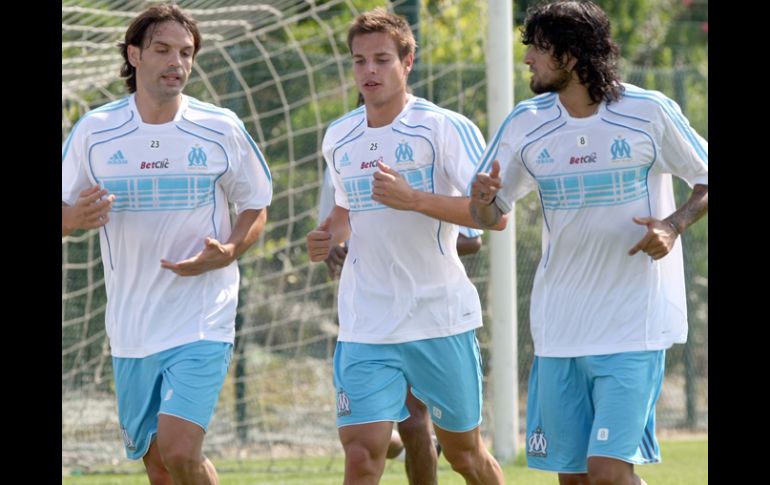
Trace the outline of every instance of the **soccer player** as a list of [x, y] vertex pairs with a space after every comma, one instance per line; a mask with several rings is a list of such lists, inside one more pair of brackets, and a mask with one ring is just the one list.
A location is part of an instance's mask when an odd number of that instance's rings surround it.
[[[471, 188], [471, 211], [479, 224], [491, 228], [516, 200], [537, 189], [543, 207], [543, 255], [537, 270], [531, 297], [531, 332], [536, 352], [530, 373], [527, 413], [527, 459], [530, 467], [559, 473], [560, 484], [644, 484], [634, 472], [634, 465], [661, 461], [655, 433], [655, 405], [663, 383], [665, 350], [673, 344], [686, 342], [687, 318], [680, 234], [708, 211], [708, 143], [692, 129], [676, 103], [660, 93], [620, 82], [616, 68], [618, 49], [611, 39], [609, 18], [596, 4], [586, 1], [559, 1], [530, 8], [522, 30], [522, 40], [528, 47], [525, 60], [532, 73], [530, 87], [538, 96], [517, 104], [486, 150]], [[693, 187], [689, 200], [676, 209], [672, 187], [672, 173]]]
[[[441, 448], [431, 435], [432, 423], [426, 406], [411, 393], [407, 392], [406, 406], [409, 412], [409, 418], [397, 423], [398, 431], [393, 430], [386, 455], [388, 459], [404, 458], [407, 477], [410, 485], [421, 484], [437, 484], [436, 468], [438, 456], [441, 452]], [[481, 237], [482, 231], [472, 228], [460, 227], [457, 238], [456, 247], [459, 256], [478, 253], [482, 244]], [[328, 167], [324, 172], [319, 198], [319, 225], [327, 218], [335, 204], [334, 189]], [[347, 243], [330, 248], [329, 255], [324, 261], [332, 278], [339, 277], [347, 254]]]
[[[151, 484], [190, 483], [211, 484], [219, 482], [214, 466], [202, 453], [202, 443], [231, 359], [239, 280], [236, 259], [257, 240], [266, 222], [266, 208], [272, 197], [270, 172], [258, 148], [233, 113], [182, 94], [202, 39], [194, 19], [173, 4], [151, 6], [133, 19], [119, 48], [124, 60], [121, 71], [131, 95], [85, 114], [73, 129], [62, 148], [62, 236], [76, 229], [99, 228], [107, 296], [106, 325], [113, 361], [120, 424], [128, 458], [142, 458]], [[231, 225], [228, 204], [234, 204], [237, 217]]]
[[346, 457], [345, 484], [377, 483], [382, 473], [393, 424], [408, 418], [405, 396], [408, 391], [427, 406], [446, 458], [468, 483], [494, 484], [503, 482], [501, 469], [480, 438], [482, 374], [475, 329], [482, 325], [481, 307], [476, 289], [469, 280], [456, 251], [457, 225], [473, 226], [467, 198], [462, 196], [472, 177], [484, 143], [478, 128], [464, 117], [409, 94], [405, 83], [414, 61], [415, 39], [405, 20], [380, 8], [359, 15], [348, 30], [348, 43], [353, 59], [355, 81], [366, 103], [331, 124], [324, 137], [323, 151], [335, 188], [336, 205], [327, 219], [306, 237], [311, 261], [324, 261], [332, 248], [349, 239], [349, 252], [341, 274], [338, 303], [340, 330], [334, 357], [334, 382], [337, 393], [337, 426]]

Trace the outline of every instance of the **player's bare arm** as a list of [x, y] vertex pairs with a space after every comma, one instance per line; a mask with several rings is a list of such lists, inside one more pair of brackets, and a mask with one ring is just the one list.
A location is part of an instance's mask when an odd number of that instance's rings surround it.
[[[470, 213], [476, 225], [481, 228], [499, 230], [505, 228], [505, 221], [502, 212], [494, 202], [498, 191], [502, 186], [502, 182], [500, 176], [500, 163], [495, 159], [492, 164], [492, 170], [488, 173], [478, 173], [473, 181], [471, 189], [470, 209]], [[502, 227], [500, 227], [501, 219], [503, 219]]]
[[660, 220], [650, 217], [634, 217], [634, 223], [647, 226], [647, 232], [639, 242], [629, 250], [629, 255], [633, 255], [641, 250], [656, 260], [666, 256], [672, 249], [676, 239], [688, 227], [704, 216], [708, 210], [708, 186], [703, 184], [696, 184], [693, 189], [691, 195], [684, 204], [667, 218]]
[[72, 207], [62, 202], [62, 236], [65, 236], [77, 229], [90, 229], [104, 226], [109, 220], [109, 212], [115, 199], [115, 194], [107, 196], [108, 192], [106, 189], [102, 189], [99, 185], [95, 185], [80, 192], [77, 202]]
[[[415, 211], [436, 219], [467, 227], [481, 228], [473, 219], [468, 209], [468, 198], [436, 194], [413, 189], [400, 173], [382, 162], [378, 162], [379, 171], [374, 173], [372, 199], [394, 209]], [[501, 230], [505, 227], [506, 219], [501, 217], [493, 229]]]
[[161, 267], [168, 269], [181, 276], [195, 276], [216, 269], [228, 266], [256, 242], [263, 230], [267, 219], [267, 209], [248, 209], [241, 212], [236, 219], [230, 238], [224, 243], [210, 237], [205, 237], [203, 250], [191, 258], [176, 263], [163, 259], [161, 261]]

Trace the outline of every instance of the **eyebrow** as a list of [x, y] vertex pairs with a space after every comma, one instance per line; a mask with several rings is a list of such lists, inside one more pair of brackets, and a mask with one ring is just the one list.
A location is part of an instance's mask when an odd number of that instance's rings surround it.
[[[380, 52], [376, 52], [372, 55], [376, 57], [378, 56], [395, 55], [395, 54], [390, 52], [384, 51]], [[364, 55], [362, 54], [353, 54], [353, 57], [364, 57]]]
[[[153, 39], [150, 44], [149, 46], [158, 45], [165, 47], [169, 47], [169, 48], [173, 47], [172, 45], [164, 41], [160, 40]], [[192, 49], [194, 48], [194, 44], [186, 44], [181, 47], [181, 50], [188, 49]]]

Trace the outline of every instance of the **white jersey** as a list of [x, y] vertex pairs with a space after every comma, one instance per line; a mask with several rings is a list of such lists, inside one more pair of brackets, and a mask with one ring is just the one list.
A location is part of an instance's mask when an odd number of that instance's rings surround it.
[[117, 357], [142, 357], [197, 340], [233, 342], [239, 278], [237, 263], [193, 277], [182, 277], [160, 266], [161, 258], [175, 262], [192, 257], [203, 249], [206, 236], [225, 242], [232, 234], [228, 203], [234, 203], [237, 214], [247, 209], [261, 209], [269, 205], [272, 195], [271, 176], [261, 153], [233, 112], [185, 96], [173, 121], [158, 126], [142, 122], [132, 95], [89, 112], [78, 122], [63, 145], [62, 158], [62, 201], [74, 206], [82, 189], [98, 184], [116, 196], [107, 224], [99, 230], [107, 300], [105, 323], [113, 355]]
[[571, 118], [555, 93], [544, 94], [518, 104], [504, 122], [483, 156], [479, 171], [488, 172], [494, 159], [501, 163], [502, 190], [497, 194], [496, 205], [507, 214], [513, 202], [537, 188], [544, 212], [543, 253], [534, 281], [530, 315], [532, 336], [537, 356], [566, 357], [664, 349], [687, 340], [687, 317], [681, 244], [677, 241], [671, 253], [657, 262], [641, 251], [632, 257], [626, 253], [644, 236], [647, 227], [633, 223], [633, 216], [663, 219], [676, 210], [671, 173], [691, 184], [708, 184], [707, 142], [694, 132], [676, 104], [662, 94], [625, 84], [625, 92], [618, 102], [601, 104], [596, 114], [586, 118]]
[[414, 189], [452, 196], [461, 196], [475, 172], [476, 165], [484, 147], [484, 141], [477, 127], [465, 117], [410, 95], [409, 102], [389, 126], [373, 128], [367, 126], [365, 106], [358, 108], [331, 124], [324, 137], [323, 151], [334, 184], [336, 205], [348, 209], [352, 231], [347, 258], [341, 275], [338, 301], [340, 328], [338, 340], [365, 343], [395, 343], [455, 335], [482, 326], [482, 316], [478, 293], [468, 278], [456, 250], [458, 226], [412, 211], [395, 210], [372, 200], [372, 178], [380, 161], [399, 171]]

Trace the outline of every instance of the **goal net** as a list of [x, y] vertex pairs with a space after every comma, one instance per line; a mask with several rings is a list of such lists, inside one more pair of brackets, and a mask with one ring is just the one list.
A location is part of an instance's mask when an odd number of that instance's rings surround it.
[[[239, 260], [241, 284], [235, 353], [204, 447], [207, 455], [231, 458], [329, 456], [341, 454], [334, 419], [335, 406], [331, 363], [336, 337], [336, 283], [329, 279], [324, 264], [310, 264], [305, 249], [305, 234], [317, 225], [318, 195], [324, 164], [320, 148], [324, 132], [329, 123], [357, 105], [346, 41], [347, 24], [359, 13], [387, 2], [372, 0], [193, 0], [177, 2], [197, 18], [204, 39], [185, 93], [235, 111], [265, 155], [273, 176], [274, 196], [263, 238]], [[125, 460], [118, 423], [110, 356], [104, 326], [105, 294], [98, 231], [79, 231], [62, 239], [62, 472], [114, 465]], [[487, 134], [485, 61], [486, 3], [473, 0], [434, 0], [418, 2], [391, 2], [389, 7], [403, 13], [414, 3], [421, 6], [409, 19], [419, 19], [418, 56], [410, 83], [415, 93], [444, 107], [464, 113]], [[131, 19], [149, 3], [138, 0], [65, 0], [62, 5], [62, 141], [85, 111], [127, 95], [118, 74], [121, 62], [116, 46]], [[532, 355], [528, 326], [528, 296], [540, 252], [540, 208], [533, 194], [518, 204], [519, 343], [521, 399], [525, 399], [528, 366]], [[478, 253], [462, 260], [485, 303], [489, 269], [487, 244]], [[487, 374], [494, 361], [488, 346], [489, 336], [487, 326], [479, 332]], [[482, 433], [488, 440], [495, 430], [486, 398]], [[525, 82], [517, 81], [516, 100], [530, 96]], [[526, 78], [524, 65], [517, 63], [516, 80]]]

